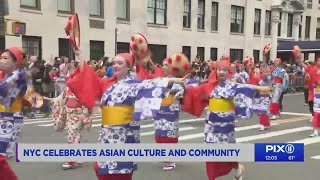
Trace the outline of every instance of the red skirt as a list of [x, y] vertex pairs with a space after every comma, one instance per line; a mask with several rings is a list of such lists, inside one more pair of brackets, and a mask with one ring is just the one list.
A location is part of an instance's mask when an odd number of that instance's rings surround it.
[[11, 168], [7, 161], [7, 157], [3, 156], [0, 155], [0, 177], [1, 175], [0, 179], [3, 180], [18, 180], [17, 176], [16, 175], [12, 169]]
[[214, 180], [219, 177], [222, 176], [228, 175], [232, 169], [234, 169], [238, 167], [238, 162], [206, 162], [206, 167], [207, 175], [209, 179], [210, 180]]

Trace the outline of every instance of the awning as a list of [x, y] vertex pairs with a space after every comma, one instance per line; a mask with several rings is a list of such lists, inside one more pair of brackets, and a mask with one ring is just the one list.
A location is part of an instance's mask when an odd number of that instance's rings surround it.
[[278, 44], [277, 51], [280, 52], [290, 52], [292, 51], [294, 46], [296, 45], [300, 47], [302, 52], [320, 52], [320, 41], [279, 41]]

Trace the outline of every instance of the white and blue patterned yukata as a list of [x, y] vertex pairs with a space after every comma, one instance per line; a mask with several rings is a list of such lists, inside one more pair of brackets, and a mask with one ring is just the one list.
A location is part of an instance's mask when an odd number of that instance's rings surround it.
[[236, 117], [249, 118], [252, 116], [252, 112], [253, 97], [256, 92], [256, 87], [257, 86], [253, 85], [234, 83], [228, 80], [223, 82], [216, 86], [212, 93], [210, 94], [210, 98], [221, 99], [226, 99], [233, 100], [235, 107], [235, 111], [225, 112], [216, 112], [208, 111], [206, 118], [205, 130], [204, 131], [205, 136], [204, 141], [207, 143], [236, 143], [235, 134], [235, 126], [234, 122]]
[[187, 78], [185, 82], [186, 85], [189, 86], [194, 86], [194, 87], [199, 85], [200, 83], [200, 81], [193, 78]]
[[[271, 97], [271, 102], [275, 103], [279, 103], [279, 99], [282, 93], [285, 89], [287, 85], [288, 82], [285, 80], [286, 70], [284, 68], [280, 67], [277, 67], [272, 71], [271, 75], [273, 90]], [[282, 83], [278, 83], [274, 82], [275, 77], [276, 78], [280, 78], [282, 81]]]
[[249, 78], [250, 78], [248, 73], [244, 70], [242, 71], [240, 71], [239, 74], [244, 80], [246, 82], [248, 82]]
[[246, 83], [245, 79], [238, 73], [236, 72], [232, 75], [231, 80], [233, 82], [242, 83], [242, 84]]
[[313, 107], [313, 111], [317, 113], [320, 113], [320, 85], [314, 84], [314, 100], [313, 98], [314, 103]]
[[7, 148], [8, 148], [10, 143], [12, 147], [12, 143], [17, 141], [23, 125], [23, 117], [22, 112], [6, 112], [11, 106], [18, 97], [21, 99], [25, 94], [30, 81], [28, 80], [26, 71], [23, 69], [18, 69], [7, 75], [4, 79], [0, 81], [0, 105], [4, 108], [0, 114], [0, 155], [6, 155]]
[[[253, 106], [253, 110], [258, 114], [268, 114], [270, 113], [270, 109], [271, 97], [269, 93], [262, 94], [260, 93], [256, 93], [255, 98], [255, 102]], [[259, 86], [269, 86], [271, 83], [271, 76], [268, 76], [258, 82]]]
[[[128, 124], [108, 126], [106, 125], [102, 126], [99, 138], [99, 142], [103, 144], [112, 143], [110, 144], [123, 143], [140, 143], [140, 125], [138, 121], [152, 118], [156, 115], [160, 108], [162, 100], [166, 95], [168, 80], [159, 78], [151, 80], [137, 80], [130, 76], [126, 78], [121, 80], [109, 87], [103, 95], [101, 101], [101, 106], [129, 106], [134, 105], [133, 121]], [[133, 162], [123, 162], [109, 161], [107, 162], [98, 162], [98, 174], [127, 174], [131, 173], [137, 169], [137, 164]]]
[[179, 96], [182, 96], [184, 91], [183, 87], [179, 84], [173, 84], [173, 85], [169, 91], [168, 95], [174, 95], [174, 99], [175, 99], [174, 103], [170, 105], [162, 105], [160, 109], [160, 110], [155, 117], [154, 122], [155, 134], [156, 136], [174, 138], [178, 138], [179, 113], [181, 109], [179, 99], [178, 101]]

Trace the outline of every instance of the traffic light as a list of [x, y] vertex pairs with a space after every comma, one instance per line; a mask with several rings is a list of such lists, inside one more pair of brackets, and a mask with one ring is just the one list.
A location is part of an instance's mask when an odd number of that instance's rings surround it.
[[18, 22], [12, 22], [12, 33], [16, 35], [25, 35], [26, 33], [26, 23]]

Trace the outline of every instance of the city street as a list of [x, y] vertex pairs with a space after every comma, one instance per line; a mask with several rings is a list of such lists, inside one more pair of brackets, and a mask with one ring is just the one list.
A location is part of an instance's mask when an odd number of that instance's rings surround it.
[[[311, 117], [308, 112], [308, 107], [304, 105], [303, 94], [298, 94], [290, 94], [284, 97], [284, 111], [281, 119], [273, 121], [271, 129], [263, 132], [259, 132], [259, 122], [257, 118], [250, 120], [240, 120], [240, 127], [236, 127], [237, 135], [237, 142], [245, 143], [268, 142], [272, 142], [276, 143], [283, 142], [298, 142], [305, 143], [305, 163], [244, 163], [245, 167], [244, 180], [315, 180], [319, 179], [320, 149], [320, 137], [312, 138], [308, 138], [312, 131], [312, 126], [309, 121]], [[12, 167], [18, 175], [19, 180], [82, 180], [97, 179], [94, 173], [92, 163], [84, 163], [81, 168], [70, 170], [62, 170], [62, 163], [16, 163], [14, 158], [9, 160]], [[163, 171], [160, 163], [139, 163], [138, 171], [135, 172], [133, 179], [138, 180], [206, 180], [205, 163], [177, 163], [177, 168], [170, 172]], [[20, 142], [25, 143], [66, 143], [65, 133], [61, 133], [55, 132], [50, 118], [42, 118], [40, 114], [38, 119], [26, 119]], [[204, 123], [203, 118], [197, 118], [181, 112], [180, 125], [180, 143], [201, 143], [203, 140], [203, 133]], [[93, 143], [97, 142], [100, 126], [100, 115], [96, 114], [93, 127], [89, 131], [84, 133], [82, 143]], [[148, 143], [154, 142], [153, 129], [153, 125], [152, 121], [145, 121], [141, 127], [141, 143]], [[233, 174], [225, 177], [219, 178], [219, 180], [228, 180], [233, 179]]]

